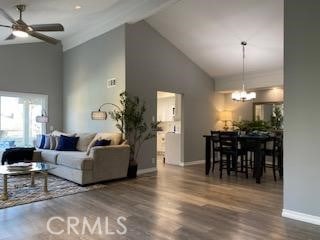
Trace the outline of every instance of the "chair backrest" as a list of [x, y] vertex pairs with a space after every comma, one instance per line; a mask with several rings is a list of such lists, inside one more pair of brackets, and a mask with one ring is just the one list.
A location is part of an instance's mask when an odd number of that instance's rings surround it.
[[211, 136], [216, 136], [214, 135], [218, 136], [220, 132], [221, 131], [211, 131]]
[[238, 133], [236, 132], [220, 132], [219, 135], [219, 142], [220, 148], [223, 152], [225, 150], [232, 151], [237, 151], [238, 147]]

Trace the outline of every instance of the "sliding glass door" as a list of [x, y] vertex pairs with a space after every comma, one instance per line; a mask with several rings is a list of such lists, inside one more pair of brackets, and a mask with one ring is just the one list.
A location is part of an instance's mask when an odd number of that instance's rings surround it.
[[45, 132], [45, 125], [40, 123], [36, 123], [36, 116], [41, 115], [42, 111], [46, 110], [47, 102], [47, 95], [41, 95], [21, 93], [0, 92], [0, 149], [4, 149], [9, 147], [22, 146], [32, 146], [36, 135]]

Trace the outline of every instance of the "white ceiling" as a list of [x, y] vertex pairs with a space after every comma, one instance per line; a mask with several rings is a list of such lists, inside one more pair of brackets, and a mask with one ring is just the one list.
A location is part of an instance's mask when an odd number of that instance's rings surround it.
[[[65, 32], [55, 33], [45, 33], [48, 35], [56, 38], [62, 40], [63, 46], [65, 50], [73, 47], [90, 39], [119, 26], [125, 23], [138, 21], [150, 16], [163, 8], [177, 0], [0, 0], [0, 7], [8, 12], [14, 19], [18, 19], [18, 12], [15, 8], [15, 4], [27, 4], [27, 9], [23, 14], [23, 18], [26, 23], [31, 24], [58, 23], [64, 24]], [[30, 37], [26, 39], [22, 39], [10, 41], [5, 41], [1, 40], [10, 35], [10, 29], [0, 28], [0, 44], [11, 44], [31, 42], [37, 42], [38, 40]], [[10, 25], [7, 20], [0, 16], [0, 24]], [[75, 10], [76, 5], [82, 6], [80, 10]]]
[[241, 73], [242, 69], [242, 51], [240, 42], [245, 40], [249, 43], [246, 49], [246, 57], [247, 71], [252, 72], [265, 72], [271, 70], [283, 68], [283, 0], [182, 0], [148, 18], [147, 22], [204, 70], [213, 77], [217, 77], [232, 75]]
[[[23, 18], [28, 24], [59, 23], [64, 24], [65, 32], [61, 33], [45, 33], [62, 41], [64, 50], [74, 47], [125, 23], [130, 23], [145, 19], [153, 27], [211, 76], [217, 78], [238, 74], [242, 71], [242, 59], [240, 42], [244, 40], [248, 41], [246, 60], [248, 72], [264, 72], [282, 68], [283, 64], [283, 0], [0, 0], [0, 8], [4, 9], [15, 18], [19, 17], [14, 5], [23, 3], [28, 6]], [[10, 29], [0, 28], [0, 44], [34, 42], [39, 41], [31, 37], [21, 40], [3, 41], [10, 33]], [[7, 20], [0, 16], [0, 24], [9, 24]], [[82, 6], [81, 10], [75, 10], [76, 5]]]

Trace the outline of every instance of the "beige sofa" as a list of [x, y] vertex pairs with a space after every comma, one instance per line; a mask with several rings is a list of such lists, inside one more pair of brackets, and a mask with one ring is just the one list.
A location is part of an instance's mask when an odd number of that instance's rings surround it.
[[[45, 149], [40, 149], [41, 155], [41, 160], [55, 165], [55, 168], [49, 171], [52, 174], [79, 184], [84, 185], [115, 179], [126, 178], [129, 164], [129, 146], [121, 143], [121, 133], [98, 133], [97, 134], [79, 134], [79, 151], [60, 151]], [[97, 139], [108, 139], [112, 140], [110, 146], [99, 147], [101, 146], [92, 147]], [[90, 135], [91, 140], [92, 141], [88, 141], [88, 136]]]

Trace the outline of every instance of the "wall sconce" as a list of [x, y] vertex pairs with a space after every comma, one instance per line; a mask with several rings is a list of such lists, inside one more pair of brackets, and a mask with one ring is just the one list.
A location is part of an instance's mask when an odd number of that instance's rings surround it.
[[220, 120], [224, 122], [224, 126], [223, 128], [226, 132], [229, 128], [227, 124], [227, 123], [232, 121], [232, 112], [230, 111], [224, 111], [222, 112], [221, 113]]

